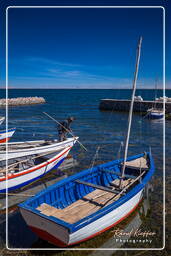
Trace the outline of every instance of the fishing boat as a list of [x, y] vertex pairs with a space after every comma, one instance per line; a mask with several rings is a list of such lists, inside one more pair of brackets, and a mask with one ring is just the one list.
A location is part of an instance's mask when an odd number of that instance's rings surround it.
[[126, 138], [125, 147], [124, 158], [99, 165], [80, 172], [60, 181], [35, 195], [19, 205], [21, 213], [28, 226], [41, 238], [57, 246], [64, 247], [70, 246], [87, 240], [97, 235], [114, 226], [128, 216], [138, 205], [142, 200], [144, 188], [152, 176], [155, 170], [152, 156], [150, 152], [140, 154], [129, 157], [127, 156], [134, 101], [138, 68], [142, 38], [141, 37], [138, 46], [136, 69], [133, 85], [133, 91], [129, 114], [128, 131]]
[[51, 186], [19, 205], [21, 213], [27, 224], [39, 237], [57, 246], [64, 247], [79, 243], [91, 238], [103, 232], [117, 224], [128, 216], [131, 212], [135, 210], [138, 205], [141, 201], [143, 194], [143, 189], [153, 174], [154, 170], [154, 165], [152, 157], [150, 153], [130, 157], [127, 160], [127, 165], [124, 179], [123, 180], [123, 189], [119, 190], [117, 185], [119, 184], [121, 176], [121, 168], [123, 159], [114, 161], [83, 171], [65, 179]]
[[5, 119], [5, 117], [0, 116], [0, 126], [2, 124]]
[[[13, 159], [15, 158], [27, 156], [37, 154], [47, 153], [53, 151], [57, 151], [61, 149], [66, 148], [69, 146], [72, 147], [78, 139], [78, 137], [74, 137], [72, 138], [67, 138], [65, 141], [59, 142], [56, 140], [43, 140], [19, 142], [14, 142], [8, 143], [8, 159]], [[6, 158], [6, 145], [5, 143], [0, 145], [0, 161], [4, 161]]]
[[55, 167], [58, 167], [64, 160], [67, 156], [72, 147], [73, 146], [68, 146], [62, 150], [58, 150], [58, 152], [49, 152], [49, 154], [45, 154], [34, 156], [32, 156], [24, 160], [16, 159], [14, 163], [10, 164], [7, 168], [5, 166], [0, 168], [0, 193], [2, 193], [6, 192], [6, 188], [8, 188], [8, 191], [14, 190], [18, 188], [22, 187], [40, 178], [46, 174]]
[[[13, 135], [16, 129], [17, 128], [10, 128], [12, 129], [8, 129], [7, 133], [6, 130], [2, 131], [0, 131], [0, 143], [2, 143], [2, 144], [10, 140], [10, 139]], [[4, 156], [6, 154], [5, 151], [6, 150], [5, 143], [4, 145]]]

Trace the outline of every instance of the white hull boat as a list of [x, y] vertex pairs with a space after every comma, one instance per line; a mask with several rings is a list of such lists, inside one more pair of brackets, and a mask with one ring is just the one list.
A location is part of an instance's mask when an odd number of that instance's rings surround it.
[[[78, 137], [75, 137], [71, 138], [67, 138], [65, 141], [59, 142], [57, 140], [51, 141], [42, 140], [36, 141], [16, 142], [8, 143], [8, 159], [12, 159], [16, 158], [23, 157], [36, 154], [49, 153], [47, 152], [57, 151], [61, 149], [66, 148], [69, 146], [72, 147], [78, 139]], [[0, 161], [2, 161], [6, 159], [6, 146], [5, 144], [1, 144], [0, 147]]]
[[153, 109], [148, 109], [147, 112], [147, 116], [151, 119], [163, 119], [164, 117], [164, 111], [162, 109], [152, 108]]
[[32, 157], [28, 159], [19, 161], [10, 165], [6, 169], [5, 167], [0, 169], [0, 193], [4, 193], [6, 192], [6, 188], [8, 188], [8, 191], [14, 190], [18, 188], [22, 187], [42, 177], [43, 176], [55, 167], [58, 167], [63, 161], [67, 156], [72, 147], [73, 146], [69, 146], [61, 150], [52, 154], [54, 155], [50, 158], [46, 155], [39, 155], [35, 157]]

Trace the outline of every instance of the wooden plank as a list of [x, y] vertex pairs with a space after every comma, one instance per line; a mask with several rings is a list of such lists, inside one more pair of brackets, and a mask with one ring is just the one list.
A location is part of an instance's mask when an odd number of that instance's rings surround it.
[[147, 160], [143, 157], [139, 158], [138, 158], [131, 161], [128, 161], [125, 163], [127, 168], [132, 168], [136, 169], [138, 168], [144, 170], [148, 169], [149, 168], [147, 164]]
[[75, 180], [75, 182], [81, 184], [92, 187], [98, 189], [112, 193], [116, 194], [117, 193], [119, 192], [117, 191], [113, 190], [109, 188], [99, 185], [98, 185], [91, 183], [79, 180]]
[[[146, 171], [143, 171], [137, 178], [133, 180], [129, 183], [127, 183], [129, 184], [125, 186], [124, 184], [125, 188], [124, 186], [121, 191], [120, 191], [118, 195], [114, 196], [112, 199], [115, 199], [113, 198], [118, 199], [118, 197], [124, 193], [125, 191], [126, 190], [137, 181], [144, 175]], [[108, 204], [105, 204], [103, 207], [109, 204], [111, 199], [106, 203]]]
[[[41, 213], [46, 215], [47, 216], [52, 216], [58, 218], [67, 222], [71, 224], [76, 222], [85, 217], [95, 212], [100, 209], [108, 202], [115, 201], [117, 196], [117, 200], [121, 195], [122, 194], [118, 195], [115, 193], [115, 197], [113, 194], [113, 190], [109, 192], [108, 191], [102, 192], [102, 190], [100, 189], [96, 189], [70, 205], [63, 209], [59, 209], [45, 203], [36, 208], [41, 211]], [[123, 181], [124, 186], [126, 186], [130, 183], [131, 179], [129, 179]], [[113, 183], [118, 184], [119, 184], [119, 178], [118, 180], [114, 180]]]

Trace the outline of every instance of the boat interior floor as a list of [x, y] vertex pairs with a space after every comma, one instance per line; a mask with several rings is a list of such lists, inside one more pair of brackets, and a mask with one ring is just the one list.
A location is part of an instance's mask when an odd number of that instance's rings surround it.
[[[86, 195], [82, 198], [71, 204], [65, 208], [61, 209], [59, 209], [55, 207], [45, 203], [42, 203], [39, 207], [35, 208], [40, 211], [43, 214], [47, 216], [52, 216], [60, 219], [71, 224], [72, 224], [93, 213], [105, 206], [115, 201], [121, 197], [122, 195], [120, 194], [103, 191], [99, 189], [95, 189], [94, 191]], [[123, 187], [127, 186], [131, 181], [132, 179], [128, 178], [130, 179], [123, 180]], [[119, 184], [119, 179], [117, 179], [112, 182], [113, 184], [118, 186]]]

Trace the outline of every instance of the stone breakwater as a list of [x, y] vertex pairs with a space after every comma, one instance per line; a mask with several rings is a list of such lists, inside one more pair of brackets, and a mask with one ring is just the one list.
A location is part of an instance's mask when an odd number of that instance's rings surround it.
[[[121, 111], [128, 112], [130, 107], [130, 100], [126, 100], [110, 99], [103, 99], [100, 101], [99, 108], [100, 110], [117, 111]], [[134, 101], [134, 112], [146, 112], [146, 111], [154, 106], [154, 101]], [[166, 113], [171, 113], [171, 102], [166, 102], [165, 105]], [[156, 102], [156, 107], [160, 109], [163, 109], [163, 102]]]
[[6, 101], [6, 99], [0, 99], [0, 106], [6, 106], [6, 103], [10, 106], [26, 105], [39, 104], [44, 103], [46, 102], [44, 98], [43, 97], [39, 97], [35, 96], [37, 97], [20, 97], [7, 99], [7, 102]]

